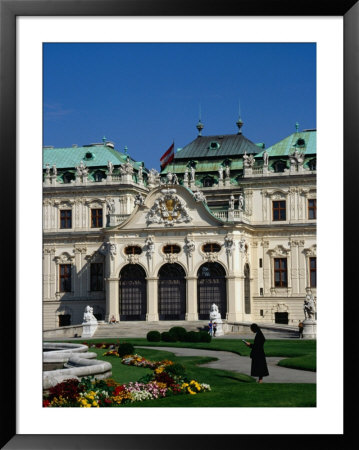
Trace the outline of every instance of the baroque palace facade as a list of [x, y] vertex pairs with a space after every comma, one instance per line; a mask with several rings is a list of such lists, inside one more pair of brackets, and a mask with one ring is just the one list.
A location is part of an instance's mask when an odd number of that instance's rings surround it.
[[228, 323], [252, 322], [297, 324], [303, 317], [303, 304], [306, 294], [316, 295], [316, 130], [297, 131], [266, 150], [263, 144], [254, 144], [242, 134], [242, 122], [237, 120], [238, 133], [229, 135], [202, 136], [202, 122], [197, 124], [198, 134], [195, 140], [176, 152], [173, 159], [160, 173], [131, 158], [126, 151], [118, 152], [109, 141], [79, 147], [61, 148], [43, 147], [43, 330], [82, 323], [85, 306], [91, 306], [97, 319], [107, 321], [113, 316], [119, 321], [208, 320], [211, 303], [217, 303], [223, 320]]

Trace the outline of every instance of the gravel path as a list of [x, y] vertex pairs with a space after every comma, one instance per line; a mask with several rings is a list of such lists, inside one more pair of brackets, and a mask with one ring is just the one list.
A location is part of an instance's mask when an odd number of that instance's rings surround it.
[[[177, 356], [206, 356], [218, 358], [218, 360], [203, 364], [202, 366], [205, 367], [232, 371], [250, 375], [251, 361], [249, 357], [241, 356], [232, 352], [185, 348], [159, 347], [149, 347], [135, 347], [138, 348], [150, 348], [156, 350], [161, 350], [173, 353]], [[286, 358], [276, 357], [266, 357], [269, 372], [269, 376], [262, 379], [266, 383], [316, 383], [316, 373], [308, 371], [285, 368], [276, 365], [280, 360]]]

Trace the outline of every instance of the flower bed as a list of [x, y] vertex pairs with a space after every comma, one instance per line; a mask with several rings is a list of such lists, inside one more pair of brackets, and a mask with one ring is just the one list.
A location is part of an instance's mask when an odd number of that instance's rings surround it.
[[[125, 356], [122, 360], [123, 364], [150, 368], [154, 373], [143, 376], [139, 381], [122, 384], [116, 382], [112, 379], [100, 380], [94, 380], [89, 377], [84, 378], [80, 381], [76, 379], [70, 379], [58, 384], [50, 389], [50, 393], [43, 399], [43, 407], [117, 407], [127, 403], [158, 399], [173, 395], [188, 394], [193, 395], [212, 390], [208, 384], [202, 384], [194, 380], [189, 380], [186, 375], [182, 374], [177, 365], [170, 360], [156, 361], [150, 361], [137, 354]], [[118, 356], [115, 351], [110, 351], [105, 353], [106, 356]]]

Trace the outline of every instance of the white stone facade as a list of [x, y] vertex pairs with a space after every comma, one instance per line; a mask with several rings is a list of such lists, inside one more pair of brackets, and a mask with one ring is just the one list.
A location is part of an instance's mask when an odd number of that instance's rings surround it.
[[[316, 258], [316, 219], [308, 219], [308, 199], [316, 199], [316, 180], [314, 172], [285, 173], [272, 176], [246, 176], [240, 186], [244, 196], [244, 210], [238, 209], [238, 196], [235, 191], [238, 186], [224, 186], [219, 189], [202, 188], [206, 199], [227, 196], [227, 205], [231, 194], [235, 197], [234, 209], [215, 213], [189, 189], [180, 185], [156, 185], [149, 189], [141, 183], [111, 179], [101, 183], [76, 181], [76, 183], [61, 185], [46, 178], [44, 184], [43, 209], [44, 245], [43, 252], [43, 314], [44, 330], [56, 328], [67, 323], [78, 324], [82, 322], [84, 308], [90, 304], [97, 319], [108, 321], [113, 314], [117, 320], [121, 320], [120, 293], [120, 272], [128, 265], [139, 265], [145, 273], [146, 292], [145, 321], [159, 321], [159, 271], [164, 264], [177, 264], [183, 269], [185, 290], [185, 320], [198, 320], [198, 274], [202, 265], [209, 262], [216, 262], [224, 270], [226, 303], [224, 321], [241, 322], [275, 323], [278, 313], [288, 313], [288, 323], [296, 326], [303, 317], [303, 303], [307, 293], [312, 293], [316, 299], [316, 286], [311, 285], [311, 275], [310, 258]], [[275, 261], [286, 260], [286, 285], [282, 288], [275, 285]], [[94, 263], [103, 264], [103, 289], [93, 289], [91, 267]], [[277, 201], [285, 201], [286, 220], [273, 220], [273, 204]], [[61, 267], [70, 268], [71, 289], [61, 293]], [[91, 209], [102, 211], [102, 226], [92, 227]], [[61, 228], [61, 211], [71, 211], [71, 228]], [[204, 252], [205, 244], [217, 244], [218, 252]], [[163, 253], [166, 246], [179, 246], [179, 253]], [[125, 249], [130, 246], [141, 248], [141, 253], [126, 254]], [[137, 194], [143, 195], [144, 201], [135, 203]], [[61, 316], [66, 316], [66, 321], [61, 323]]]

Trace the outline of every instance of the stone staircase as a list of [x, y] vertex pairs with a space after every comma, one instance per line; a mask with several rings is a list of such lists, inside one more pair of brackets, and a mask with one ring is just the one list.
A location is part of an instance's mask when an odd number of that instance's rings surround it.
[[123, 321], [115, 324], [99, 323], [96, 331], [92, 338], [108, 338], [131, 337], [145, 337], [149, 331], [155, 330], [161, 332], [166, 331], [175, 326], [179, 326], [184, 328], [188, 331], [198, 331], [208, 326], [208, 321], [204, 320], [197, 321], [162, 321], [158, 322], [136, 321]]

